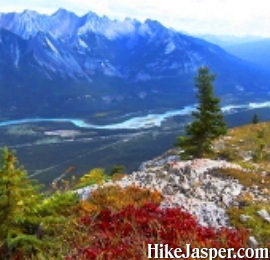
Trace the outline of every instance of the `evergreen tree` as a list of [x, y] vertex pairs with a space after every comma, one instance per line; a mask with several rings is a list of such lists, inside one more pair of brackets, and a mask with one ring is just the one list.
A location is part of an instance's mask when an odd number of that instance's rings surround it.
[[195, 119], [192, 123], [186, 126], [186, 136], [182, 136], [178, 137], [177, 145], [183, 149], [182, 157], [186, 159], [190, 157], [201, 158], [206, 155], [213, 153], [212, 146], [213, 141], [218, 137], [225, 134], [227, 130], [226, 125], [224, 121], [223, 116], [221, 109], [219, 105], [220, 100], [214, 96], [213, 91], [213, 87], [212, 83], [216, 77], [214, 74], [210, 74], [210, 70], [206, 67], [202, 67], [198, 70], [198, 74], [195, 78], [195, 85], [197, 89], [197, 93], [198, 103], [197, 109], [192, 114]]
[[114, 165], [110, 173], [110, 175], [118, 174], [122, 174], [126, 172], [126, 169], [124, 165]]
[[[56, 255], [61, 247], [61, 238], [58, 237], [65, 227], [71, 213], [78, 211], [79, 207], [77, 194], [70, 191], [63, 192], [57, 191], [52, 195], [48, 197], [40, 192], [41, 187], [28, 177], [27, 173], [23, 168], [18, 165], [17, 159], [14, 153], [3, 147], [0, 159], [0, 260], [17, 259], [52, 259], [45, 257], [47, 253], [52, 252]], [[18, 257], [23, 255], [23, 258]]]
[[257, 114], [255, 113], [253, 117], [252, 122], [254, 124], [258, 124], [259, 122], [259, 118]]
[[37, 238], [36, 233], [39, 228], [40, 219], [37, 210], [38, 205], [41, 201], [41, 196], [39, 192], [39, 186], [34, 184], [28, 177], [26, 172], [22, 168], [17, 166], [17, 160], [13, 152], [10, 151], [6, 148], [2, 148], [2, 155], [0, 165], [0, 252], [5, 252], [10, 256], [14, 250], [22, 249], [31, 251], [38, 248], [41, 243], [41, 241]]

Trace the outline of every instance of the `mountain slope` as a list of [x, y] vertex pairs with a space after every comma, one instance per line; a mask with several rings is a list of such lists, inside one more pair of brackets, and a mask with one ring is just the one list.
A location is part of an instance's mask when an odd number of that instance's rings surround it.
[[202, 39], [203, 39], [214, 44], [216, 44], [221, 47], [226, 49], [226, 48], [231, 46], [243, 44], [251, 42], [258, 41], [263, 39], [262, 37], [250, 35], [244, 36], [226, 35], [219, 35], [203, 34], [199, 34], [195, 36]]
[[199, 66], [209, 66], [211, 70], [218, 74], [217, 85], [217, 94], [221, 96], [233, 93], [233, 96], [243, 96], [243, 92], [256, 92], [265, 91], [270, 84], [270, 74], [229, 54], [219, 47], [197, 38], [191, 37], [165, 27], [157, 21], [147, 20], [143, 23], [128, 18], [124, 21], [110, 20], [107, 16], [100, 17], [92, 12], [80, 17], [61, 8], [51, 16], [39, 14], [33, 11], [27, 11], [20, 13], [0, 14], [0, 54], [2, 58], [0, 64], [0, 90], [2, 94], [0, 98], [0, 108], [3, 115], [11, 117], [34, 116], [71, 116], [82, 115], [105, 110], [120, 110], [124, 113], [132, 111], [161, 108], [174, 108], [181, 105], [194, 102], [193, 78]]
[[240, 44], [226, 47], [226, 50], [236, 56], [244, 60], [246, 60], [254, 63], [261, 66], [269, 69], [270, 67], [270, 39], [264, 39], [262, 40], [250, 42], [244, 44]]

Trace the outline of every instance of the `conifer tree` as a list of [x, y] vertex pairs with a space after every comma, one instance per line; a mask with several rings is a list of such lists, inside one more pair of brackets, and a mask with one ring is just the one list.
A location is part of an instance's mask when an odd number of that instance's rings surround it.
[[36, 232], [39, 226], [40, 220], [37, 209], [41, 200], [41, 196], [39, 192], [39, 186], [34, 184], [28, 177], [26, 171], [17, 165], [17, 159], [14, 154], [6, 148], [2, 148], [2, 155], [0, 165], [0, 243], [0, 252], [6, 251], [7, 254], [11, 254], [15, 250], [23, 248], [30, 251], [38, 247], [41, 242], [36, 236]]
[[259, 122], [259, 118], [257, 114], [255, 113], [253, 117], [252, 122], [254, 124], [258, 124]]
[[192, 123], [187, 125], [185, 129], [187, 135], [178, 137], [177, 145], [183, 149], [182, 157], [186, 159], [190, 157], [201, 158], [209, 154], [213, 153], [212, 146], [214, 140], [218, 137], [225, 134], [227, 129], [224, 121], [223, 116], [221, 109], [219, 105], [220, 100], [214, 96], [213, 91], [213, 86], [212, 82], [216, 79], [216, 75], [210, 73], [209, 69], [206, 67], [202, 67], [198, 70], [198, 74], [195, 78], [195, 84], [197, 91], [198, 105], [196, 109], [192, 114], [195, 119]]

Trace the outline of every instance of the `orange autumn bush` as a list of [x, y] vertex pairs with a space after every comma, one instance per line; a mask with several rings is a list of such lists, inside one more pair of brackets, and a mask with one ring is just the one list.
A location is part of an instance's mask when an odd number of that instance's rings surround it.
[[134, 186], [130, 186], [123, 188], [118, 185], [109, 185], [111, 186], [101, 187], [96, 190], [92, 192], [88, 199], [81, 202], [82, 210], [87, 212], [91, 214], [97, 214], [104, 209], [108, 209], [114, 212], [118, 211], [130, 205], [135, 207], [139, 207], [147, 203], [151, 202], [156, 204], [160, 204], [162, 197], [160, 192], [156, 191], [151, 191], [147, 189]]
[[112, 175], [111, 180], [115, 182], [120, 180], [126, 176], [126, 174], [122, 173], [116, 173]]

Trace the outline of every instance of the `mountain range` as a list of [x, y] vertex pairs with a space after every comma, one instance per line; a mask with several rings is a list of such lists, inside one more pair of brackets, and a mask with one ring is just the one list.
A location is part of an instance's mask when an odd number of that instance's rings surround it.
[[26, 10], [21, 13], [0, 13], [0, 111], [1, 117], [13, 118], [31, 116], [89, 116], [93, 113], [108, 111], [132, 112], [142, 110], [179, 107], [185, 104], [191, 103], [195, 101], [193, 78], [200, 66], [207, 66], [218, 75], [216, 83], [216, 93], [221, 97], [231, 95], [233, 98], [268, 92], [270, 80], [270, 69], [258, 66], [240, 59], [228, 53], [218, 46], [201, 39], [167, 28], [160, 23], [149, 19], [143, 22], [128, 18], [123, 21], [115, 20], [89, 12], [82, 17], [63, 9], [60, 9], [52, 15], [43, 15], [34, 11]]
[[258, 65], [266, 68], [270, 68], [270, 38], [264, 38], [266, 39], [255, 40], [257, 41], [252, 41], [240, 44], [236, 44], [231, 46], [226, 47], [226, 50], [230, 53], [236, 55], [244, 60], [246, 60]]
[[245, 36], [227, 35], [221, 35], [203, 34], [197, 34], [196, 36], [199, 38], [203, 39], [214, 44], [216, 44], [221, 47], [227, 50], [227, 47], [240, 45], [245, 44], [250, 42], [254, 42], [259, 41], [264, 39], [263, 37], [250, 35]]

